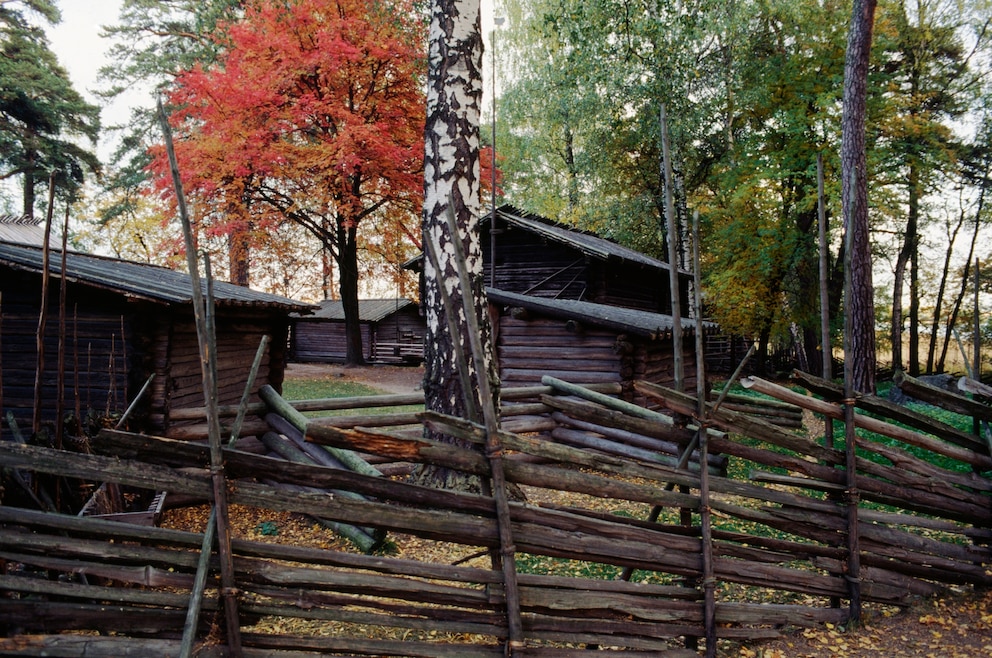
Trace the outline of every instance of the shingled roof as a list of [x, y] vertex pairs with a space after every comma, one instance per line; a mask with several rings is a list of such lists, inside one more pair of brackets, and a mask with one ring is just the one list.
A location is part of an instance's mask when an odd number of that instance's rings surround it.
[[[487, 296], [491, 302], [511, 307], [521, 307], [551, 317], [564, 320], [572, 320], [591, 325], [625, 332], [655, 340], [671, 336], [674, 328], [673, 316], [614, 306], [574, 300], [542, 298], [487, 288]], [[682, 331], [694, 335], [696, 326], [695, 320], [690, 318], [682, 318]], [[712, 322], [703, 322], [704, 332], [716, 331], [719, 326]]]
[[[547, 218], [524, 211], [507, 204], [496, 209], [498, 221], [542, 236], [549, 240], [571, 247], [592, 258], [603, 261], [614, 260], [632, 263], [659, 270], [669, 270], [669, 264], [586, 231], [559, 223]], [[489, 223], [492, 214], [491, 212], [481, 219], [483, 223]]]
[[[566, 225], [538, 215], [527, 212], [505, 203], [496, 210], [498, 221], [541, 236], [549, 240], [572, 248], [591, 258], [601, 261], [616, 261], [632, 263], [657, 270], [670, 270], [668, 263], [654, 258], [576, 227]], [[421, 253], [404, 263], [403, 269], [416, 269], [422, 266], [423, 254]], [[492, 215], [491, 211], [480, 219], [482, 224], [489, 224]], [[687, 270], [678, 270], [681, 276], [692, 276]]]
[[[42, 245], [44, 241], [44, 227], [40, 218], [35, 218], [31, 216], [16, 216], [0, 214], [0, 242], [34, 245]], [[49, 246], [59, 249], [61, 241], [58, 235], [54, 231], [49, 238]]]
[[[187, 274], [158, 266], [69, 251], [66, 255], [67, 281], [119, 293], [129, 298], [170, 305], [192, 303], [191, 277]], [[307, 312], [313, 309], [312, 305], [287, 298], [215, 280], [213, 287], [215, 303], [222, 307], [263, 307], [291, 312]], [[23, 271], [39, 273], [43, 272], [43, 251], [40, 247], [0, 242], [0, 265]], [[61, 276], [61, 250], [52, 250], [49, 259], [49, 269], [52, 275]]]
[[[364, 322], [378, 322], [398, 311], [414, 304], [411, 300], [403, 298], [359, 300], [359, 321]], [[305, 319], [324, 320], [337, 320], [341, 321], [345, 320], [343, 304], [340, 300], [326, 300], [320, 303], [319, 308], [312, 315], [308, 315]]]

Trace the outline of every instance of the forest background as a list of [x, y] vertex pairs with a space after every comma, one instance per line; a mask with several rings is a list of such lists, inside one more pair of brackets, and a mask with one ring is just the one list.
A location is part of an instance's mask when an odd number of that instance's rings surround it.
[[[787, 346], [815, 372], [819, 346], [817, 155], [822, 156], [829, 240], [830, 318], [837, 346], [842, 322], [842, 256], [839, 167], [841, 98], [850, 3], [838, 1], [497, 0], [487, 19], [488, 104], [481, 135], [497, 145], [498, 201], [575, 225], [668, 261], [659, 108], [665, 105], [672, 142], [680, 253], [688, 254], [685, 232], [691, 213], [699, 211], [706, 312], [727, 331], [756, 338], [764, 350]], [[279, 33], [278, 2], [123, 0], [118, 21], [103, 28], [113, 63], [101, 72], [102, 97], [107, 103], [137, 88], [155, 90], [166, 99], [187, 150], [183, 166], [199, 227], [200, 248], [212, 253], [217, 275], [292, 297], [311, 300], [341, 295], [345, 284], [367, 296], [416, 296], [416, 282], [399, 266], [419, 250], [420, 161], [426, 43], [424, 7], [416, 3], [351, 0], [300, 0], [298, 18], [324, 14], [347, 18]], [[943, 370], [956, 346], [952, 330], [968, 341], [974, 326], [970, 296], [975, 261], [989, 262], [987, 191], [991, 158], [990, 5], [987, 1], [886, 0], [877, 7], [868, 92], [868, 179], [878, 340], [894, 367], [916, 372]], [[75, 247], [182, 267], [178, 228], [168, 198], [151, 93], [122, 126], [101, 125], [98, 106], [80, 97], [50, 49], [45, 35], [58, 18], [58, 3], [47, 0], [0, 2], [4, 55], [0, 78], [0, 177], [18, 184], [3, 187], [3, 211], [46, 213], [48, 171], [59, 169], [57, 203], [74, 203], [70, 233]], [[366, 75], [373, 50], [388, 89], [389, 127], [346, 101], [374, 86]], [[341, 41], [309, 50], [289, 35], [316, 35], [333, 22]], [[333, 94], [299, 105], [304, 76], [286, 81], [302, 70]], [[118, 149], [100, 160], [93, 144], [113, 130]], [[348, 113], [324, 124], [312, 118], [344, 103]], [[315, 52], [344, 54], [351, 48], [352, 60], [315, 60]], [[293, 60], [282, 72], [247, 67]], [[985, 312], [979, 330], [990, 339], [992, 324]], [[980, 277], [986, 297], [992, 277]]]

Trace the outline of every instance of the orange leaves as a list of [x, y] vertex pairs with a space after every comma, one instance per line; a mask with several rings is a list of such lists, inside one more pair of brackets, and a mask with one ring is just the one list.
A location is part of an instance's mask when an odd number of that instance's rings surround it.
[[[187, 190], [211, 214], [233, 215], [262, 221], [269, 217], [299, 220], [312, 229], [327, 220], [346, 226], [356, 226], [369, 211], [401, 200], [411, 211], [407, 217], [416, 217], [422, 185], [421, 169], [425, 103], [422, 89], [424, 33], [408, 0], [296, 0], [289, 2], [261, 0], [247, 3], [243, 20], [225, 26], [226, 31], [218, 40], [225, 48], [215, 65], [194, 67], [180, 76], [169, 100], [181, 109], [172, 116], [179, 139], [176, 149]], [[161, 153], [155, 152], [153, 168], [164, 186], [169, 184]]]

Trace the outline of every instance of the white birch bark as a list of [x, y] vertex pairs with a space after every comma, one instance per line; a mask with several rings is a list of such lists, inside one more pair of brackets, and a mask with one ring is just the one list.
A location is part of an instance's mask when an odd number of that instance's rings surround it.
[[[455, 360], [459, 354], [470, 355], [467, 324], [463, 309], [462, 294], [471, 295], [480, 318], [490, 379], [495, 380], [492, 335], [484, 293], [482, 255], [478, 226], [481, 208], [480, 189], [479, 128], [482, 91], [482, 47], [479, 0], [433, 0], [430, 33], [427, 115], [425, 134], [425, 198], [423, 214], [423, 238], [436, 246], [439, 270], [434, 270], [428, 257], [424, 259], [425, 281], [423, 296], [427, 327], [425, 362], [425, 396], [428, 409], [464, 416], [465, 404]], [[449, 203], [453, 206], [462, 244], [473, 283], [471, 291], [461, 291], [459, 284], [452, 240], [447, 228], [446, 214]], [[452, 299], [457, 315], [458, 336], [449, 335], [441, 293], [442, 287]], [[473, 384], [476, 397], [479, 388]]]

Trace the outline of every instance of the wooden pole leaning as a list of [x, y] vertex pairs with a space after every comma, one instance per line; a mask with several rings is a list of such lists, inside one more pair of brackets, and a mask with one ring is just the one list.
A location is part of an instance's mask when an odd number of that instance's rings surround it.
[[240, 624], [230, 540], [230, 533], [221, 442], [221, 430], [217, 405], [216, 366], [216, 346], [214, 342], [211, 292], [210, 288], [209, 261], [207, 261], [208, 298], [204, 300], [191, 224], [184, 194], [170, 126], [163, 105], [158, 101], [158, 116], [165, 142], [183, 230], [188, 267], [191, 279], [193, 310], [196, 323], [208, 424], [210, 451], [210, 469], [213, 483], [214, 509], [216, 516], [218, 551], [221, 569], [221, 595], [224, 604], [228, 649], [232, 658], [239, 658], [243, 655], [240, 632]]
[[[845, 456], [847, 519], [847, 548], [848, 554], [846, 572], [849, 590], [849, 611], [851, 620], [856, 624], [860, 621], [861, 609], [860, 548], [858, 517], [860, 496], [857, 486], [856, 459], [855, 390], [853, 385], [854, 371], [852, 356], [852, 336], [854, 328], [851, 313], [845, 313], [843, 346], [844, 350], [844, 394]], [[851, 277], [854, 226], [852, 218], [847, 224], [845, 231], [845, 263], [844, 300], [846, 305], [851, 302], [853, 287]], [[856, 173], [852, 171], [850, 185], [852, 207], [856, 202]], [[853, 218], [854, 212], [849, 212], [848, 216]]]
[[708, 451], [706, 407], [705, 349], [702, 318], [699, 228], [699, 214], [696, 210], [693, 214], [692, 231], [692, 257], [693, 265], [697, 398], [698, 405], [697, 412], [699, 419], [697, 434], [700, 466], [699, 472], [700, 482], [699, 505], [702, 551], [702, 580], [704, 600], [705, 651], [707, 658], [715, 658], [717, 640], [715, 606], [715, 586], [713, 546], [710, 501], [709, 469], [704, 467], [708, 462]]
[[[476, 371], [481, 408], [485, 423], [486, 435], [485, 450], [490, 466], [493, 493], [496, 509], [506, 604], [508, 635], [505, 651], [506, 656], [518, 656], [525, 650], [515, 558], [515, 549], [511, 527], [512, 519], [510, 513], [502, 456], [502, 445], [499, 436], [499, 422], [483, 348], [480, 322], [473, 303], [471, 281], [466, 258], [460, 239], [452, 202], [449, 197], [446, 216], [462, 292], [463, 308], [469, 328], [469, 337], [473, 362]], [[443, 286], [439, 286], [442, 296], [447, 295]]]
[[[180, 653], [180, 658], [191, 658], [193, 649], [208, 571], [210, 554], [217, 528], [217, 518], [216, 511], [212, 510], [205, 529], [193, 587], [190, 596], [190, 604], [187, 610]], [[270, 338], [265, 334], [260, 341], [238, 409], [238, 413], [227, 446], [233, 448], [240, 433], [240, 429], [247, 407], [247, 402]], [[146, 385], [151, 382], [151, 377]]]

